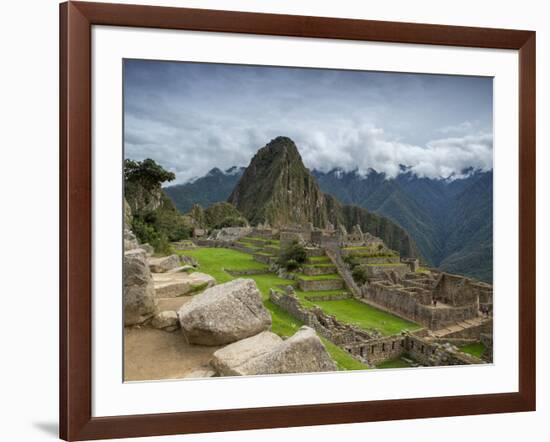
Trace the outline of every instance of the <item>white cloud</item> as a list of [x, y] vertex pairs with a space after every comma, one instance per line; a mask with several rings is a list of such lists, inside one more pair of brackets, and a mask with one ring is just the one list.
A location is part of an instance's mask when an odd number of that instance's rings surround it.
[[370, 168], [394, 178], [402, 165], [410, 166], [412, 173], [432, 178], [459, 175], [464, 168], [492, 169], [492, 105], [491, 80], [454, 76], [434, 76], [330, 71], [326, 70], [251, 68], [179, 63], [143, 63], [124, 72], [131, 73], [126, 81], [125, 106], [125, 156], [134, 159], [152, 158], [176, 174], [176, 182], [180, 183], [205, 174], [214, 167], [225, 170], [233, 166], [247, 166], [256, 151], [277, 136], [287, 136], [295, 141], [307, 167], [327, 171], [335, 168], [367, 174]]

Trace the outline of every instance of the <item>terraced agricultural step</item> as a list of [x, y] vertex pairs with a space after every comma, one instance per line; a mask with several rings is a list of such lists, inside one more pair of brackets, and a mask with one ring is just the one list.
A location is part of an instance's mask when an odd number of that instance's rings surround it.
[[269, 244], [270, 243], [269, 240], [258, 239], [254, 239], [245, 237], [240, 241], [245, 242], [251, 244], [257, 247], [261, 248]]
[[277, 261], [278, 257], [268, 254], [257, 253], [253, 254], [253, 259], [258, 262], [263, 263], [268, 265], [273, 263]]
[[320, 248], [305, 247], [306, 252], [306, 256], [309, 257], [314, 257], [323, 256], [326, 254], [325, 253], [324, 249]]
[[281, 252], [279, 247], [271, 245], [270, 245], [263, 247], [262, 251], [263, 250], [265, 252], [270, 253], [274, 255], [279, 255], [280, 253]]
[[307, 263], [312, 265], [323, 264], [332, 264], [332, 262], [328, 256], [327, 255], [324, 255], [320, 256], [312, 256], [307, 258]]
[[311, 291], [338, 290], [344, 289], [344, 282], [341, 278], [327, 279], [307, 279], [299, 278], [298, 283], [299, 289], [305, 292]]
[[319, 264], [317, 265], [314, 264], [310, 265], [305, 265], [303, 268], [303, 273], [308, 276], [323, 275], [332, 274], [336, 273], [337, 269], [334, 265]]

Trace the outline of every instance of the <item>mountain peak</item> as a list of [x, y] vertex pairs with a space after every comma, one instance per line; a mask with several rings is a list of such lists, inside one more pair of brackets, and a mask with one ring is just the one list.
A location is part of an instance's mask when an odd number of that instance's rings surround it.
[[279, 136], [268, 143], [257, 151], [228, 200], [244, 214], [252, 224], [267, 222], [276, 226], [292, 223], [303, 224], [310, 222], [317, 226], [326, 226], [327, 218], [324, 197], [315, 180], [304, 165], [295, 143], [288, 137]]
[[290, 158], [299, 159], [301, 162], [301, 157], [298, 150], [296, 145], [293, 140], [288, 137], [284, 136], [278, 136], [272, 140], [257, 152], [257, 155], [282, 155], [287, 156]]

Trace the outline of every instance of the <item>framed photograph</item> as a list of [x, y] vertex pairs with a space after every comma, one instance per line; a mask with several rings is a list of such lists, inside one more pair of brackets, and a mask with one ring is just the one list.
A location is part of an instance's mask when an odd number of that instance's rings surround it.
[[60, 438], [83, 440], [525, 411], [535, 411], [535, 32], [525, 31], [68, 1], [60, 6], [60, 272]]

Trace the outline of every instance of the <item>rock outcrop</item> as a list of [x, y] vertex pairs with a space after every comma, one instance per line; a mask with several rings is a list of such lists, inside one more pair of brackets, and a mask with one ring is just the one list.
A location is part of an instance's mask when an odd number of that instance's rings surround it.
[[149, 265], [151, 272], [156, 273], [163, 273], [178, 267], [180, 266], [180, 258], [176, 254], [168, 256], [153, 258], [149, 258]]
[[324, 372], [337, 370], [336, 365], [329, 355], [321, 341], [313, 329], [303, 325], [291, 338], [284, 340], [270, 332], [265, 332], [229, 345], [215, 352], [211, 364], [220, 376], [241, 376], [272, 374]]
[[124, 230], [124, 250], [127, 251], [134, 250], [140, 248], [139, 244], [136, 237], [130, 229], [126, 228]]
[[283, 342], [282, 338], [275, 334], [269, 331], [264, 331], [254, 336], [238, 341], [223, 348], [215, 352], [210, 363], [216, 372], [221, 376], [233, 376], [237, 375], [248, 374], [249, 366], [254, 359], [272, 351]]
[[155, 298], [155, 291], [145, 252], [141, 249], [134, 249], [124, 252], [124, 291], [125, 325], [132, 325], [142, 323], [157, 313], [157, 306]]
[[178, 312], [179, 321], [184, 335], [187, 341], [192, 344], [211, 345], [225, 345], [255, 335], [271, 327], [271, 316], [263, 305], [260, 293], [254, 280], [248, 279], [237, 279], [226, 283], [212, 287], [197, 295], [189, 302], [183, 305]]
[[153, 274], [153, 278], [156, 295], [157, 298], [171, 298], [188, 295], [213, 286], [215, 285], [216, 281], [212, 276], [199, 272], [194, 272], [189, 274], [185, 272], [179, 272], [175, 273], [171, 272], [166, 272], [168, 273]]

